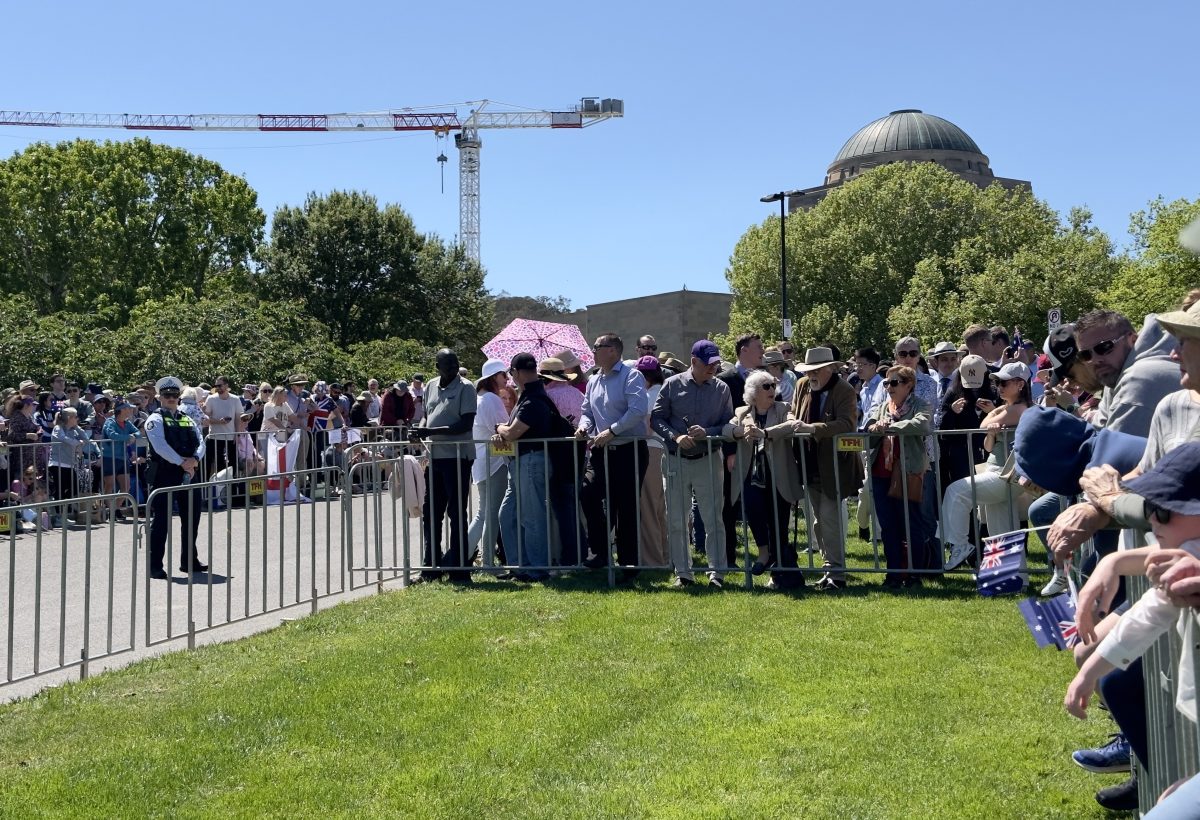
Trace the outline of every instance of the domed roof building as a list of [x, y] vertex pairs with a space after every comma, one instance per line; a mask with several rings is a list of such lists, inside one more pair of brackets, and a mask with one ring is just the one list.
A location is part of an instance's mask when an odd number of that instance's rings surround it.
[[942, 118], [914, 109], [900, 109], [864, 126], [848, 139], [828, 168], [823, 185], [798, 191], [789, 197], [789, 210], [812, 207], [832, 189], [875, 167], [894, 162], [934, 162], [981, 188], [996, 182], [1009, 189], [1019, 186], [1031, 187], [1028, 181], [998, 177], [991, 171], [989, 159], [970, 136], [958, 126]]

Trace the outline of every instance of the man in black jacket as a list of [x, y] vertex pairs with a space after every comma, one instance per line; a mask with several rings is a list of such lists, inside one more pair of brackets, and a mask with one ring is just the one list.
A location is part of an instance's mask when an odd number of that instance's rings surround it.
[[[761, 368], [765, 350], [759, 334], [743, 334], [735, 340], [736, 362], [718, 374], [717, 378], [729, 387], [734, 411], [745, 405], [744, 397], [746, 377], [753, 371]], [[730, 492], [731, 482], [727, 477], [733, 468], [737, 445], [727, 441], [723, 446], [727, 479], [723, 485], [723, 521], [727, 558], [730, 566], [737, 566], [737, 527], [739, 516], [738, 506], [731, 501]]]

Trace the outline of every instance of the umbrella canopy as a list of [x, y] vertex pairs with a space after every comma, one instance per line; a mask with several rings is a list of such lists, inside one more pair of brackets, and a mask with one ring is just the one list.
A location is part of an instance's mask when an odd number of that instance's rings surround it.
[[595, 365], [592, 350], [576, 325], [522, 319], [518, 318], [511, 322], [481, 349], [486, 356], [508, 362], [518, 353], [529, 353], [539, 360], [556, 356], [564, 350], [570, 350], [580, 360], [585, 371]]

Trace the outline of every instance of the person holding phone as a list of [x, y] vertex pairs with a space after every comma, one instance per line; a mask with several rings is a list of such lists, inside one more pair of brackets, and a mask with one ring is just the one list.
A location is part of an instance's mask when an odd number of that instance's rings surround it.
[[1012, 436], [1021, 416], [1032, 404], [1029, 369], [1023, 362], [1011, 362], [989, 376], [1001, 398], [999, 404], [985, 397], [976, 398], [976, 408], [986, 413], [980, 423], [980, 428], [986, 431], [982, 446], [987, 455], [984, 468], [951, 484], [946, 490], [943, 503], [943, 540], [951, 551], [945, 569], [954, 569], [976, 551], [969, 538], [971, 510], [977, 506], [981, 509], [990, 533], [994, 535], [1015, 530], [1018, 523], [1014, 502], [1015, 487], [1000, 475], [1012, 442]]
[[209, 420], [209, 432], [206, 442], [206, 476], [210, 478], [225, 467], [235, 467], [238, 463], [236, 437], [236, 419], [244, 412], [241, 399], [230, 392], [230, 382], [226, 376], [220, 375], [215, 379], [214, 392], [207, 396], [202, 409]]

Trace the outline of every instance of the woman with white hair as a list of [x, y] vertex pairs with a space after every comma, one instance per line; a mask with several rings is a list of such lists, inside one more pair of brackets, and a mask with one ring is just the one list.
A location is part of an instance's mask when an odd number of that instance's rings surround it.
[[[730, 486], [730, 497], [736, 508], [741, 497], [744, 513], [760, 552], [751, 572], [760, 574], [770, 567], [797, 570], [796, 548], [787, 535], [791, 507], [803, 498], [798, 469], [791, 446], [795, 422], [789, 419], [789, 405], [776, 399], [777, 378], [766, 371], [754, 371], [746, 379], [744, 391], [745, 405], [737, 409], [732, 420], [725, 427], [724, 434], [736, 440], [738, 451]], [[797, 571], [790, 572], [774, 571], [769, 585], [769, 589], [792, 589], [805, 586], [803, 576]]]

